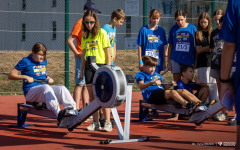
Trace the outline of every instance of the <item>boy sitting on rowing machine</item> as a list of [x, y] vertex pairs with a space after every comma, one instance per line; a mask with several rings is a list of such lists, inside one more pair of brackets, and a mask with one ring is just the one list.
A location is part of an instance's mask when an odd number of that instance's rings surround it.
[[[200, 81], [201, 80], [197, 77], [195, 76], [194, 78], [194, 67], [190, 65], [181, 65], [180, 70], [181, 78], [182, 79], [177, 82], [177, 86], [174, 87], [174, 89], [180, 91], [178, 90], [184, 89], [188, 90], [191, 94], [192, 93], [199, 99], [203, 102], [208, 98], [208, 85]], [[188, 117], [180, 114], [181, 115], [178, 115], [174, 118], [172, 120], [184, 119], [188, 119]], [[196, 82], [193, 82], [193, 78], [194, 80]], [[196, 92], [196, 93], [193, 92], [197, 91]]]
[[[182, 65], [180, 69], [181, 78], [182, 79], [177, 82], [177, 86], [174, 87], [175, 90], [180, 89], [185, 89], [192, 93], [193, 93], [195, 89], [197, 91], [194, 95], [203, 102], [204, 101], [208, 98], [208, 85], [200, 81], [201, 80], [197, 77], [195, 76], [194, 78], [194, 67], [190, 65]], [[193, 82], [193, 78], [194, 80], [196, 82]]]
[[172, 85], [167, 85], [166, 84], [163, 88], [162, 82], [164, 78], [159, 74], [155, 72], [155, 69], [158, 64], [158, 60], [157, 59], [150, 56], [145, 56], [141, 59], [143, 59], [144, 64], [141, 71], [138, 72], [135, 77], [138, 85], [141, 90], [142, 90], [142, 94], [145, 102], [152, 104], [160, 105], [163, 104], [167, 104], [167, 100], [172, 99], [177, 102], [181, 104], [184, 107], [188, 109], [190, 114], [194, 111], [201, 102], [197, 97], [188, 91], [184, 89], [178, 90], [167, 90], [173, 85], [176, 86], [176, 82], [172, 82]]

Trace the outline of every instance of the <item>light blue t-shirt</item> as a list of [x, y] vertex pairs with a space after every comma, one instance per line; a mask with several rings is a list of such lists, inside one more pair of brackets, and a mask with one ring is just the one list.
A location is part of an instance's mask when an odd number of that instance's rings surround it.
[[[141, 71], [139, 71], [136, 75], [135, 77], [137, 84], [142, 80], [145, 83], [147, 83], [156, 79], [161, 81], [161, 83], [164, 79], [161, 75], [155, 72], [153, 75], [145, 73]], [[144, 101], [148, 102], [148, 99], [153, 91], [157, 90], [161, 89], [159, 90], [164, 90], [163, 86], [162, 85], [158, 86], [156, 85], [152, 85], [147, 88], [143, 90], [142, 91], [142, 95], [144, 99]]]
[[225, 41], [232, 43], [236, 43], [236, 64], [235, 83], [235, 106], [237, 114], [237, 116], [236, 120], [239, 121], [240, 121], [240, 1], [238, 0], [228, 0], [228, 4], [226, 12], [224, 18], [222, 28], [220, 33], [220, 37]]
[[[114, 56], [114, 44], [116, 41], [116, 27], [112, 27], [108, 24], [105, 24], [102, 28], [106, 31], [109, 38], [110, 43], [111, 47], [111, 55], [113, 59]], [[112, 58], [111, 63], [111, 65], [114, 65], [114, 62]]]
[[[32, 58], [32, 56], [27, 56], [29, 57], [25, 57], [20, 61], [18, 63], [15, 67], [15, 69], [20, 70], [21, 70], [21, 75], [26, 75], [32, 77], [34, 79], [46, 79], [47, 69], [46, 71], [47, 65], [47, 60], [45, 60], [42, 62], [35, 62]], [[31, 83], [27, 83], [23, 82], [23, 86], [22, 86], [24, 94], [25, 95], [26, 95], [31, 87], [37, 86], [43, 84], [47, 84], [45, 83], [39, 83], [35, 82]]]
[[147, 24], [140, 29], [136, 43], [137, 45], [142, 46], [142, 53], [141, 55], [142, 57], [146, 55], [154, 57], [158, 59], [158, 65], [156, 68], [156, 72], [159, 72], [163, 70], [164, 49], [164, 45], [167, 45], [166, 35], [165, 34], [165, 30], [161, 27], [159, 25], [157, 30], [150, 30], [149, 26]]
[[188, 23], [188, 26], [185, 28], [181, 28], [176, 24], [170, 29], [168, 43], [172, 45], [174, 45], [173, 46], [170, 58], [177, 62], [181, 64], [190, 65], [194, 64], [195, 62], [196, 51], [195, 46], [195, 41], [194, 36], [196, 31], [197, 31], [196, 27], [192, 24]]

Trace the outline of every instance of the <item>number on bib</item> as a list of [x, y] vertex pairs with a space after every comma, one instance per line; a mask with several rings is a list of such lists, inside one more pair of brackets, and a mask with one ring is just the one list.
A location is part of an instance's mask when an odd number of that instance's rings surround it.
[[189, 52], [190, 46], [189, 44], [176, 44], [176, 51]]
[[146, 50], [145, 53], [145, 55], [153, 57], [157, 59], [159, 59], [159, 50]]

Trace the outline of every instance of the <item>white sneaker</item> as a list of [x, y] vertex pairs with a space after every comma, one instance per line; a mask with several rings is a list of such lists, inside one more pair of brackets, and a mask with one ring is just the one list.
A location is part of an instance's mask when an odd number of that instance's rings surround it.
[[104, 126], [104, 127], [103, 131], [107, 132], [111, 132], [112, 130], [112, 126], [111, 122], [105, 121]]
[[228, 120], [228, 114], [226, 113], [222, 113], [220, 117], [221, 120], [220, 121]]
[[86, 129], [89, 131], [93, 131], [97, 130], [97, 131], [101, 130], [100, 123], [95, 121], [93, 121]]
[[77, 110], [69, 109], [71, 110], [66, 110], [65, 115], [66, 116], [76, 116], [78, 114], [78, 110]]
[[89, 120], [93, 120], [93, 116], [91, 116], [87, 119]]
[[85, 122], [92, 121], [93, 120], [93, 116], [90, 116], [89, 118], [84, 121]]
[[223, 121], [228, 119], [228, 115], [226, 113], [222, 113], [220, 112], [216, 114], [213, 118], [214, 120], [219, 121]]

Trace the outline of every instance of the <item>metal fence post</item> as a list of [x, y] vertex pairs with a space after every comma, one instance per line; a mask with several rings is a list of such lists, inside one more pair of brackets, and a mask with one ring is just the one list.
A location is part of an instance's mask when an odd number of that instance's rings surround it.
[[[213, 1], [212, 4], [212, 15], [216, 9], [216, 1]], [[213, 18], [212, 21], [213, 29], [217, 28], [216, 27], [215, 23], [214, 22], [213, 24], [214, 20]]]
[[69, 0], [65, 0], [65, 85], [68, 90], [69, 88], [69, 48], [67, 42], [67, 41], [69, 34]]
[[147, 25], [147, 0], [143, 0], [143, 25]]

